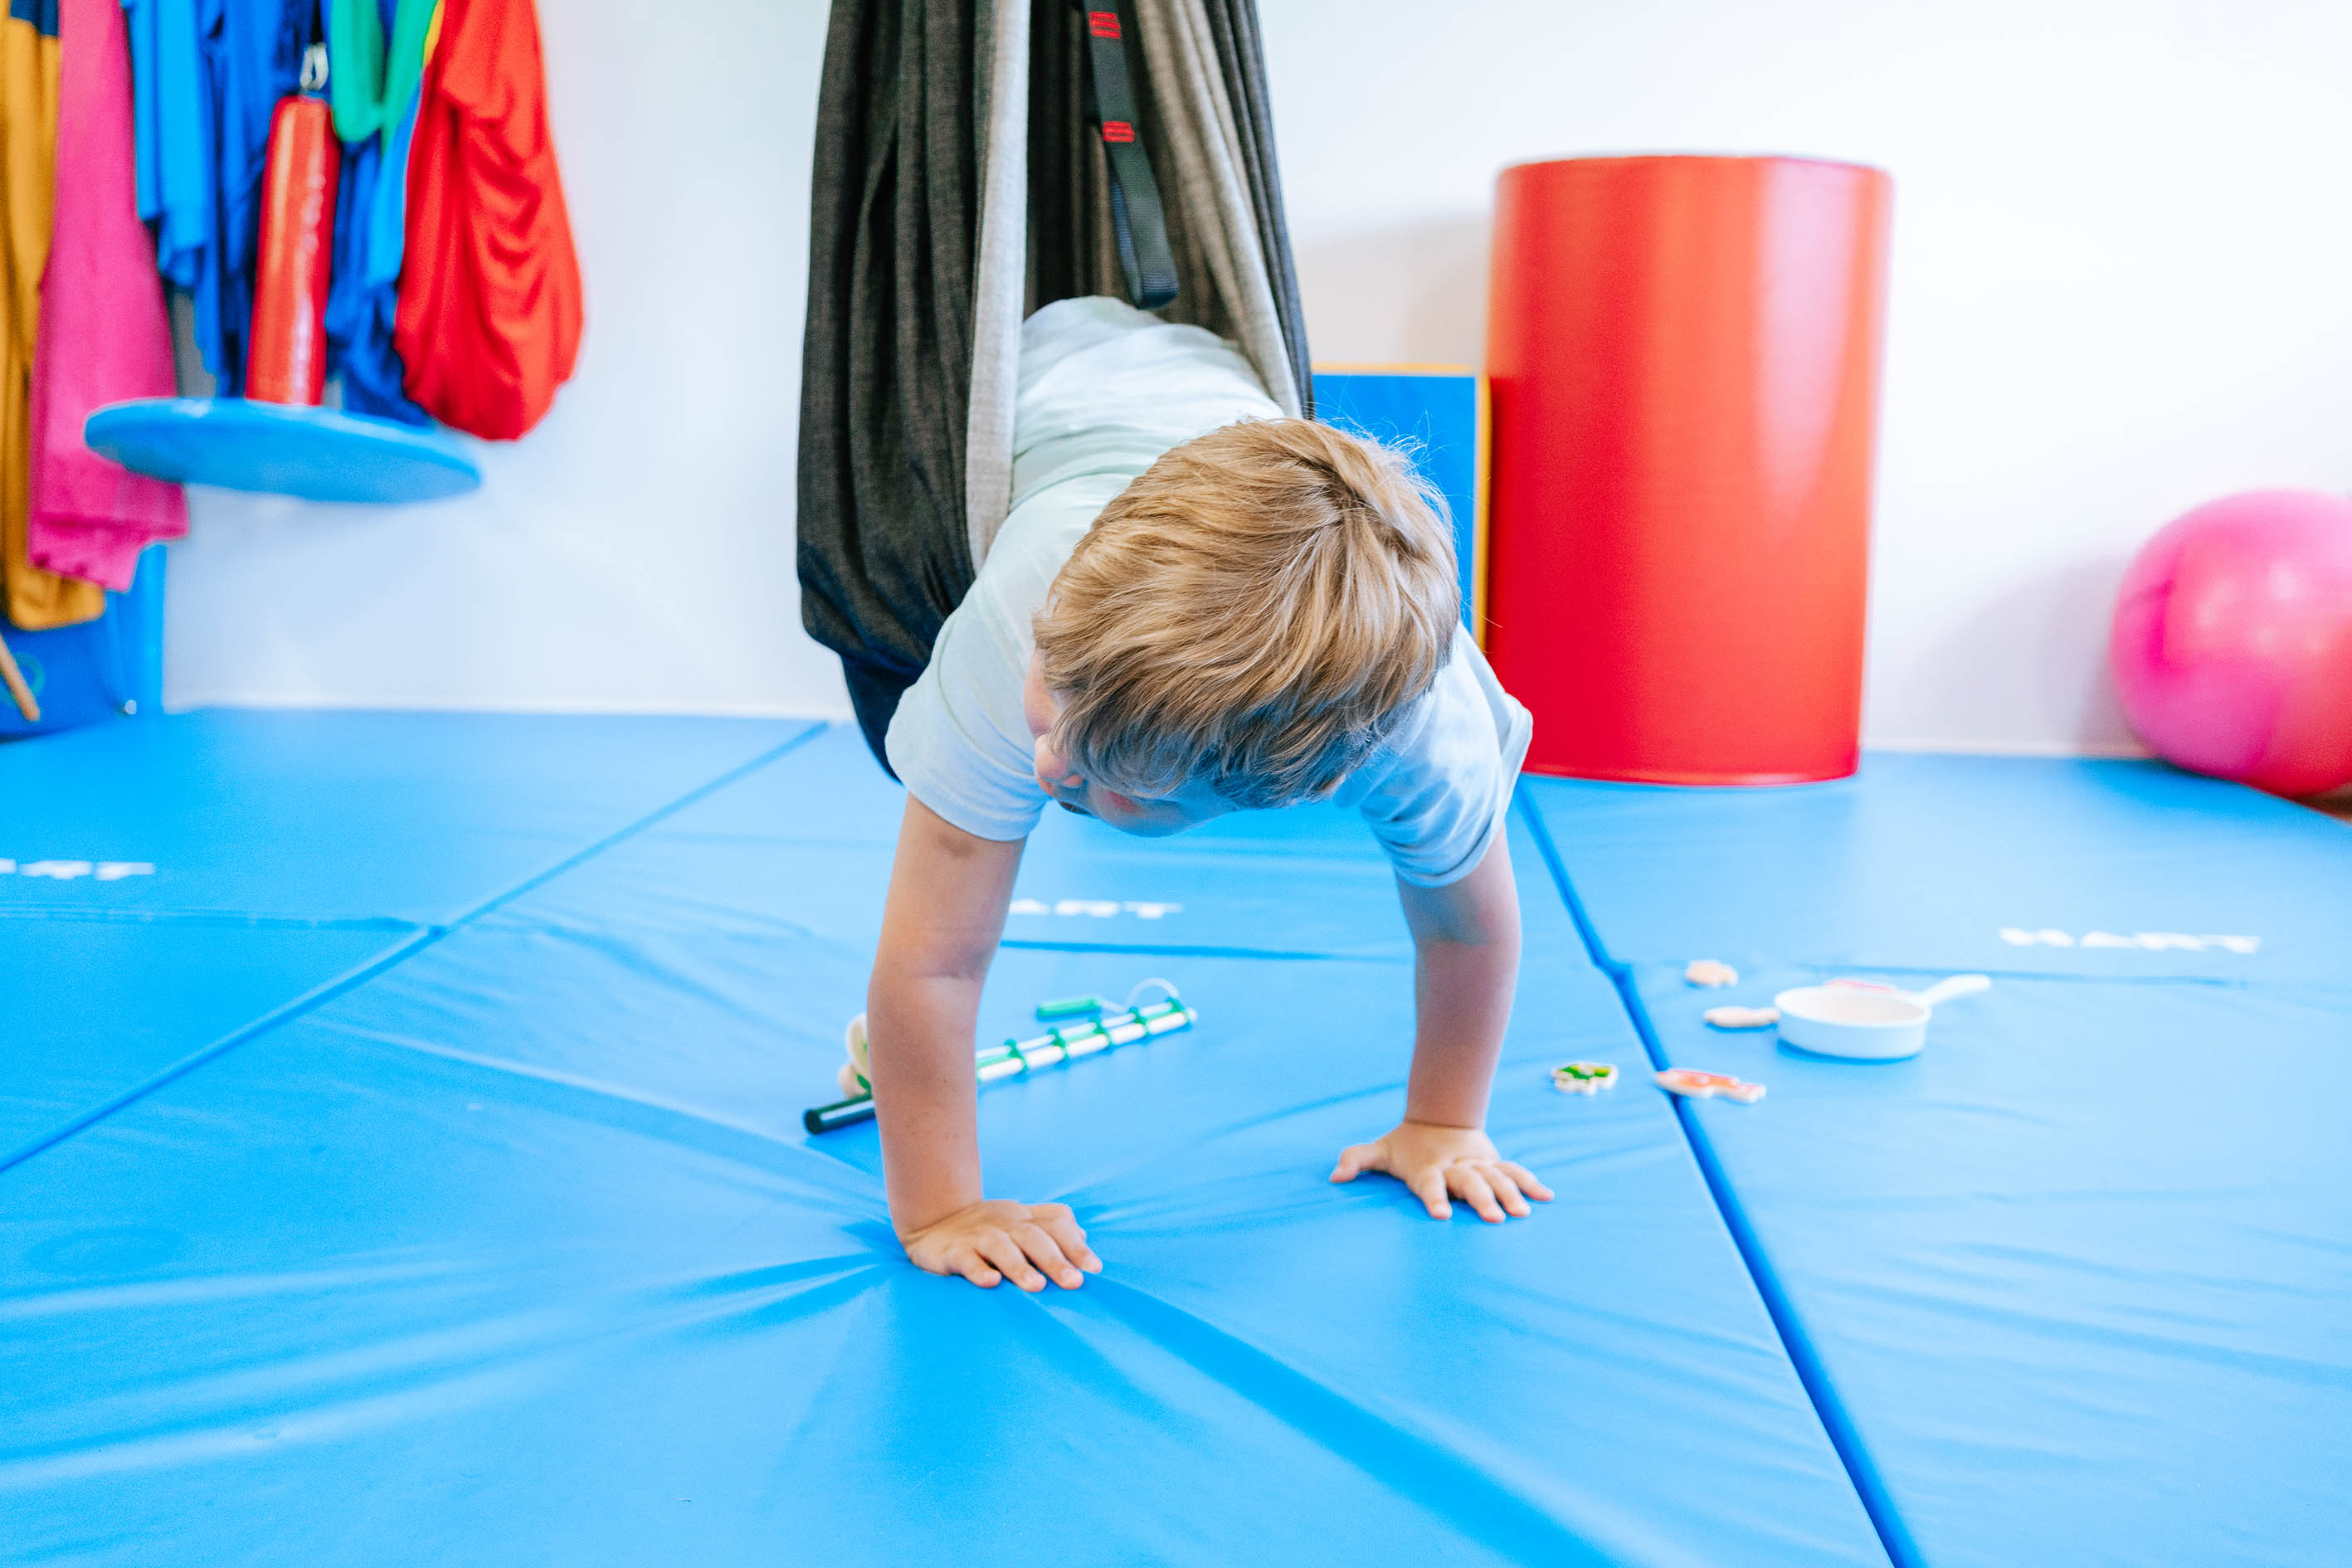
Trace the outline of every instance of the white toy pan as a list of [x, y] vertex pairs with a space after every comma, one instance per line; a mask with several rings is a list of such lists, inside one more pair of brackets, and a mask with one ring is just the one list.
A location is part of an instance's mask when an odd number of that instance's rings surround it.
[[1861, 1060], [1894, 1060], [1914, 1056], [1923, 1048], [1933, 1008], [1939, 1003], [1989, 988], [1991, 979], [1980, 973], [1950, 977], [1917, 994], [1861, 983], [1844, 982], [1785, 990], [1775, 996], [1780, 1038], [1787, 1044], [1818, 1055]]

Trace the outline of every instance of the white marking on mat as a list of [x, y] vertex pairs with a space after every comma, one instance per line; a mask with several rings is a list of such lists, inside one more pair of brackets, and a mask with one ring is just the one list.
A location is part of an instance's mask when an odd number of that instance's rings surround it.
[[1125, 912], [1144, 920], [1156, 920], [1181, 911], [1184, 906], [1178, 902], [1065, 898], [1049, 904], [1034, 898], [1017, 898], [1008, 904], [1008, 915], [1049, 915], [1068, 918], [1112, 919]]
[[0, 875], [13, 874], [27, 878], [68, 881], [91, 877], [103, 883], [130, 877], [153, 875], [156, 868], [153, 863], [108, 860], [60, 859], [56, 858], [22, 862], [0, 857]]
[[2262, 939], [2256, 936], [2148, 931], [2122, 934], [2095, 930], [2078, 937], [2061, 930], [2007, 927], [1999, 929], [2000, 939], [2012, 946], [2082, 947], [2117, 950], [2199, 952], [2215, 949], [2246, 956], [2258, 951]]

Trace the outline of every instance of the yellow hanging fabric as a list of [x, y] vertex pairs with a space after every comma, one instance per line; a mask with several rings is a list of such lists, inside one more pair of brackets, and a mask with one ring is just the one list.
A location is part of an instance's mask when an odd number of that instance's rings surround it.
[[51, 239], [60, 56], [56, 0], [32, 0], [31, 4], [12, 4], [0, 22], [0, 215], [6, 227], [0, 238], [0, 569], [8, 618], [25, 629], [41, 629], [93, 620], [106, 608], [105, 592], [95, 584], [58, 576], [29, 565], [26, 553], [30, 444], [29, 393], [42, 279]]

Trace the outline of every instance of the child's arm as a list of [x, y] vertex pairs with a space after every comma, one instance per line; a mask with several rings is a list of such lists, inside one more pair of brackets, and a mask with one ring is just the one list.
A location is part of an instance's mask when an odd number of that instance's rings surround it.
[[1366, 1171], [1391, 1173], [1422, 1199], [1433, 1217], [1450, 1217], [1449, 1195], [1462, 1199], [1490, 1223], [1529, 1214], [1527, 1197], [1548, 1200], [1554, 1194], [1522, 1166], [1501, 1159], [1483, 1131], [1487, 1098], [1512, 1005], [1520, 950], [1519, 911], [1506, 837], [1498, 832], [1477, 868], [1451, 885], [1433, 889], [1400, 882], [1400, 896], [1416, 949], [1416, 1037], [1404, 1121], [1380, 1141], [1344, 1150], [1331, 1179], [1343, 1183]]
[[981, 839], [952, 826], [908, 796], [867, 1001], [873, 1089], [894, 1227], [913, 1263], [935, 1274], [957, 1273], [983, 1287], [1008, 1276], [1024, 1289], [1043, 1289], [1046, 1277], [1069, 1289], [1100, 1267], [1066, 1205], [983, 1200], [977, 1141], [973, 1058], [975, 1018], [982, 984], [1000, 936], [1024, 844]]

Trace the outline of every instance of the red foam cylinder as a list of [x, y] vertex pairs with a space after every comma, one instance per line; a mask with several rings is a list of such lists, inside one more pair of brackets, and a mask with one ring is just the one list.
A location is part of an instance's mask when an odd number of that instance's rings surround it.
[[326, 369], [325, 310], [330, 281], [340, 153], [327, 100], [297, 94], [281, 100], [274, 110], [265, 168], [260, 214], [257, 275], [246, 371], [246, 395], [251, 400], [314, 405], [321, 402]]
[[1536, 715], [1531, 769], [1570, 776], [1686, 784], [1782, 784], [1848, 775], [1857, 764], [1870, 505], [1892, 184], [1884, 172], [1843, 163], [1786, 158], [1648, 156], [1575, 159], [1514, 166], [1500, 175], [1494, 231], [1488, 346], [1492, 426], [1487, 651], [1502, 680]]

